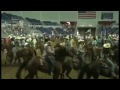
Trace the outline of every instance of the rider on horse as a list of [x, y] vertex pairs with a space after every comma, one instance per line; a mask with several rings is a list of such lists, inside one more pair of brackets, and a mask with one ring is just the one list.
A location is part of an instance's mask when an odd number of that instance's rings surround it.
[[79, 45], [78, 48], [78, 49], [81, 53], [82, 55], [84, 51], [84, 44], [85, 46], [84, 41], [85, 40], [78, 40]]
[[69, 51], [70, 47], [69, 37], [66, 37], [64, 41], [67, 51], [68, 49]]
[[48, 63], [50, 67], [49, 70], [49, 74], [51, 75], [53, 73], [54, 69], [54, 64], [55, 60], [54, 56], [54, 52], [51, 45], [51, 41], [47, 41], [44, 46], [45, 52], [46, 53], [45, 58], [46, 62]]
[[[82, 63], [84, 59], [84, 46], [85, 44], [84, 44], [84, 40], [78, 40], [78, 44], [79, 44], [78, 49], [77, 49], [77, 56], [79, 58], [80, 62], [79, 62], [79, 67], [83, 67], [83, 63]], [[81, 63], [82, 63], [82, 64]]]
[[103, 46], [103, 50], [104, 58], [106, 62], [107, 63], [108, 63], [111, 69], [111, 77], [116, 77], [115, 72], [114, 73], [115, 66], [113, 62], [108, 58], [110, 54], [110, 52], [111, 44], [109, 43], [105, 43]]

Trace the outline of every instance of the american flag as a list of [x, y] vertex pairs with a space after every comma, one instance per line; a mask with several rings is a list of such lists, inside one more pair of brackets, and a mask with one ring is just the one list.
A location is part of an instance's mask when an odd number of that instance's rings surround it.
[[78, 11], [78, 18], [81, 19], [95, 19], [96, 17], [96, 11]]

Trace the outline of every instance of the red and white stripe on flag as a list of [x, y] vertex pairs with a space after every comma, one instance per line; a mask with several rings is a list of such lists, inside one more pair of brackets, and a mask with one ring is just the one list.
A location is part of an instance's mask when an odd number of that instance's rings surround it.
[[96, 19], [96, 11], [78, 11], [78, 18], [81, 19]]

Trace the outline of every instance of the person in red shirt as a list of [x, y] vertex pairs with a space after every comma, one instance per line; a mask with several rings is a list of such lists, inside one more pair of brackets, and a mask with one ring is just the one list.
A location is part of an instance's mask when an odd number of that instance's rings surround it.
[[11, 41], [10, 36], [8, 39], [8, 42], [10, 45]]
[[8, 44], [9, 45], [11, 40], [9, 36], [7, 39], [6, 37], [6, 44]]

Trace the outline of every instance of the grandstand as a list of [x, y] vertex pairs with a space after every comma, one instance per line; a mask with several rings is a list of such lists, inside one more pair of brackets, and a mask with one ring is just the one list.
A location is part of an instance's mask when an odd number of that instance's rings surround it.
[[[88, 25], [86, 21], [84, 24], [86, 23], [86, 25], [81, 24], [82, 20], [81, 18], [81, 22], [76, 22], [77, 24], [77, 26], [75, 27], [67, 28], [69, 27], [67, 23], [66, 24], [67, 21], [63, 24], [59, 22], [46, 20], [42, 20], [28, 17], [23, 17], [20, 15], [14, 15], [6, 12], [2, 12], [4, 13], [1, 13], [1, 23], [2, 27], [3, 31], [2, 29], [3, 34], [12, 34], [16, 35], [24, 33], [25, 34], [32, 34], [33, 32], [36, 33], [37, 31], [38, 35], [43, 35], [44, 33], [48, 35], [51, 35], [53, 31], [55, 35], [59, 35], [63, 34], [61, 35], [75, 34], [75, 30], [78, 29], [81, 34], [84, 34], [89, 29], [91, 29], [91, 34], [94, 35], [101, 35], [102, 32], [102, 35], [106, 35], [106, 33], [113, 34], [118, 34], [119, 30], [119, 28], [117, 24], [116, 26], [118, 27], [113, 27], [116, 23], [116, 21], [112, 21], [112, 22], [108, 20], [109, 21], [99, 21], [98, 19], [98, 24], [96, 24], [100, 26], [98, 27], [94, 25], [89, 26], [89, 23]], [[20, 21], [23, 21], [23, 27], [19, 27], [20, 25]], [[20, 29], [18, 30], [16, 32], [16, 29]], [[107, 25], [105, 24], [108, 23]], [[6, 24], [6, 29], [5, 27]], [[77, 21], [79, 20], [75, 20]], [[7, 29], [7, 33], [6, 31]], [[66, 25], [67, 24], [67, 27]], [[11, 29], [13, 30], [10, 30]]]
[[[8, 26], [9, 25], [11, 29], [11, 24], [13, 26], [15, 24], [19, 26], [18, 23], [19, 25], [19, 21], [23, 20], [24, 22], [24, 29], [25, 29], [23, 33], [31, 34], [31, 33], [35, 32], [36, 34], [36, 32], [40, 34], [43, 34], [44, 33], [48, 35], [51, 35], [53, 31], [56, 35], [64, 34], [65, 35], [69, 34], [73, 34], [71, 31], [65, 30], [64, 29], [61, 25], [56, 22], [46, 21], [42, 21], [30, 18], [24, 18], [20, 16], [10, 14], [6, 13], [2, 13], [1, 17], [2, 16], [1, 20], [2, 18], [2, 24], [3, 28], [6, 22]], [[7, 32], [12, 34], [14, 33], [12, 32]], [[27, 26], [29, 27], [25, 27], [25, 25]], [[16, 29], [15, 27], [14, 29]]]

